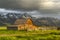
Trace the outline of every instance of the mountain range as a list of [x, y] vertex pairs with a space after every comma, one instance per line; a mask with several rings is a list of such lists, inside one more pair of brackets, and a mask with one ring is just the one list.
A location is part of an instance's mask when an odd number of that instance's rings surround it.
[[28, 17], [32, 19], [34, 25], [39, 26], [55, 26], [59, 27], [60, 25], [60, 19], [55, 18], [51, 17], [43, 17], [37, 18], [33, 17], [30, 15], [26, 13], [22, 14], [16, 13], [7, 13], [6, 15], [0, 14], [0, 26], [6, 25], [10, 25], [14, 24], [14, 22], [18, 19], [23, 18], [27, 18]]

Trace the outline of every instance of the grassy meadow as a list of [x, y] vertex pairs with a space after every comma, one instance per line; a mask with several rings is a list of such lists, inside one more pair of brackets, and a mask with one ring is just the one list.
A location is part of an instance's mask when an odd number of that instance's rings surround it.
[[60, 40], [60, 30], [49, 30], [43, 31], [45, 30], [41, 31], [43, 30], [35, 31], [24, 31], [12, 30], [7, 30], [7, 28], [5, 27], [0, 27], [0, 40]]

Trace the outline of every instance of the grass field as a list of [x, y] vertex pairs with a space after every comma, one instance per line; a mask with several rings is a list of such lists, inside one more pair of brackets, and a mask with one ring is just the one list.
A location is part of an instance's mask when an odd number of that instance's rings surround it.
[[43, 30], [35, 31], [29, 31], [31, 32], [23, 31], [11, 30], [5, 30], [7, 29], [3, 27], [1, 28], [0, 29], [0, 40], [60, 40], [60, 30], [53, 30], [41, 31]]

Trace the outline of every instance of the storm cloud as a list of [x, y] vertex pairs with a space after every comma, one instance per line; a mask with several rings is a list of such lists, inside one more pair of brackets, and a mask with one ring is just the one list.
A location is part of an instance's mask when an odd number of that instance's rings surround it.
[[[0, 8], [13, 8], [17, 9], [30, 10], [36, 10], [40, 12], [38, 15], [40, 14], [40, 16], [47, 16], [51, 15], [49, 16], [54, 16], [54, 18], [57, 14], [57, 16], [60, 15], [60, 0], [0, 0]], [[36, 13], [35, 12], [35, 14], [36, 14]], [[47, 14], [48, 15], [46, 15], [46, 14]]]
[[52, 10], [50, 9], [55, 10], [56, 10], [56, 11], [60, 9], [60, 5], [59, 7], [60, 3], [60, 0], [0, 0], [0, 7], [5, 8], [16, 8], [25, 9], [29, 9], [33, 10], [31, 9], [43, 10]]

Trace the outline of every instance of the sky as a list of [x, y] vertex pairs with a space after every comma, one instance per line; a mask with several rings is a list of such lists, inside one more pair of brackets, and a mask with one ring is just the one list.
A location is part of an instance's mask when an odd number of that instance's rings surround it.
[[37, 11], [37, 13], [33, 13], [33, 16], [40, 17], [44, 16], [44, 17], [48, 16], [49, 17], [55, 17], [59, 18], [60, 16], [60, 0], [0, 0], [0, 8], [16, 8], [17, 10], [17, 8], [21, 10], [23, 10], [21, 9], [25, 10], [29, 11], [27, 10], [32, 11], [30, 10], [34, 11]]

